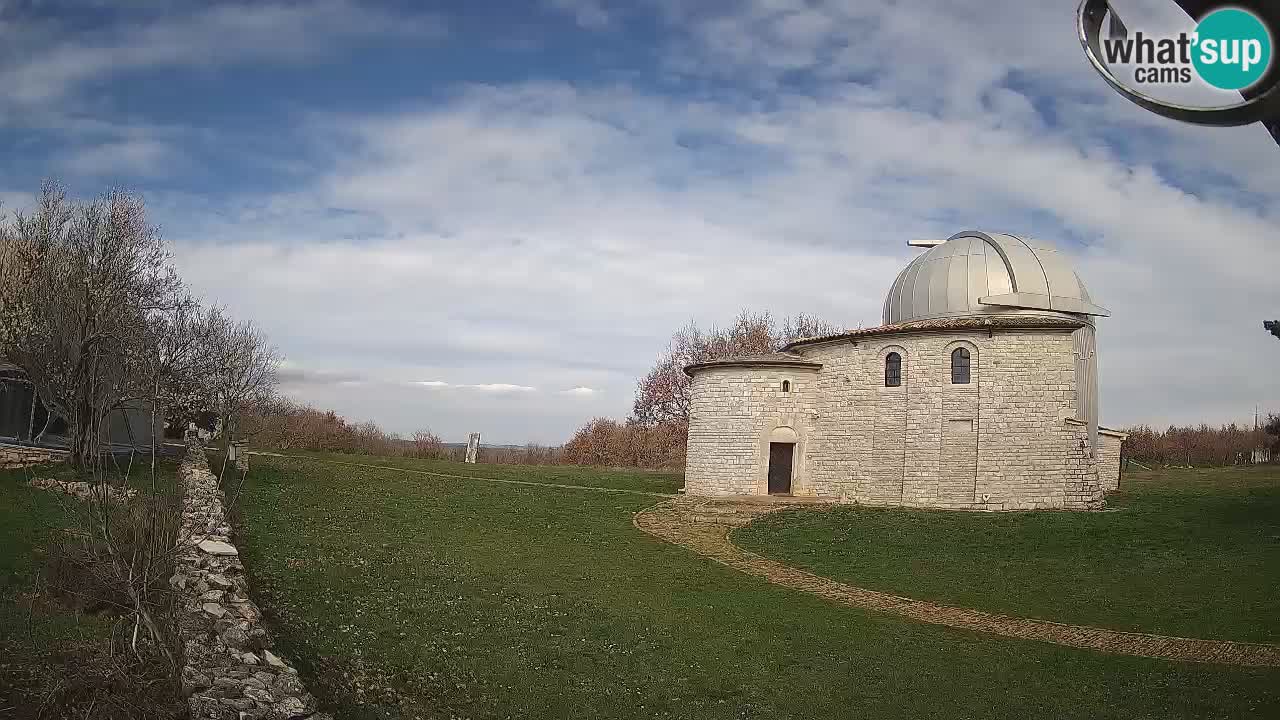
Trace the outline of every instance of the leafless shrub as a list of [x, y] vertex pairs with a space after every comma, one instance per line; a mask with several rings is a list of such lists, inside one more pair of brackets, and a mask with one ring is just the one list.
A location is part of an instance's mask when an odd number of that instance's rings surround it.
[[180, 548], [181, 507], [174, 489], [157, 484], [154, 490], [145, 489], [127, 501], [111, 500], [106, 497], [107, 482], [99, 482], [87, 502], [65, 502], [65, 515], [72, 524], [50, 544], [46, 578], [49, 589], [87, 610], [110, 609], [128, 619], [132, 624], [127, 643], [128, 651], [140, 654], [139, 641], [143, 640], [168, 659], [173, 660], [173, 597], [167, 582], [173, 571], [175, 557]]
[[444, 444], [438, 436], [428, 430], [421, 430], [414, 433], [412, 440], [411, 456], [424, 459], [444, 459], [448, 456]]
[[661, 469], [678, 468], [684, 465], [687, 426], [684, 422], [672, 421], [647, 426], [634, 422], [622, 423], [606, 418], [595, 418], [578, 431], [564, 447], [562, 461], [566, 464], [612, 467], [631, 467]]

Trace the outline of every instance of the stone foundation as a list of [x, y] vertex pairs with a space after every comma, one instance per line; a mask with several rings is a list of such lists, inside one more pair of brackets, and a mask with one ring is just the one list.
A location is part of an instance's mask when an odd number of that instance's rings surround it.
[[64, 451], [43, 448], [2, 445], [0, 449], [0, 470], [13, 469], [64, 460], [68, 454]]
[[332, 720], [331, 716], [316, 711], [317, 701], [304, 688], [295, 669], [270, 649], [273, 643], [261, 620], [260, 610], [248, 595], [248, 581], [231, 538], [221, 492], [197, 441], [191, 441], [179, 475], [184, 487], [182, 534], [184, 549], [178, 556], [171, 585], [180, 595], [180, 636], [183, 647], [182, 684], [193, 720]]

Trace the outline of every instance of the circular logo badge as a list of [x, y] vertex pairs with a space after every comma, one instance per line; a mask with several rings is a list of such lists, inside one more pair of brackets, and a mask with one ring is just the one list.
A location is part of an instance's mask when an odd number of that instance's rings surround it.
[[1264, 23], [1252, 13], [1238, 8], [1224, 8], [1206, 15], [1197, 26], [1192, 60], [1198, 74], [1207, 83], [1222, 90], [1243, 90], [1258, 82], [1269, 69], [1274, 50], [1271, 35]]

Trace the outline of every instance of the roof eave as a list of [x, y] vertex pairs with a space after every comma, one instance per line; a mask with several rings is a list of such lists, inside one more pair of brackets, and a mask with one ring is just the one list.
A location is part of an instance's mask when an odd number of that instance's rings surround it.
[[1046, 318], [1042, 323], [1005, 323], [992, 319], [961, 326], [932, 325], [929, 320], [909, 321], [920, 324], [883, 326], [850, 331], [833, 335], [799, 339], [784, 346], [781, 351], [788, 352], [796, 348], [828, 343], [899, 334], [926, 333], [956, 333], [999, 329], [1012, 330], [1073, 330], [1090, 324], [1087, 320], [1055, 319]]
[[684, 373], [690, 377], [701, 370], [720, 368], [786, 368], [810, 370], [818, 370], [822, 367], [821, 363], [802, 360], [763, 359], [759, 360], [741, 359], [734, 360], [715, 360], [691, 364], [683, 368]]

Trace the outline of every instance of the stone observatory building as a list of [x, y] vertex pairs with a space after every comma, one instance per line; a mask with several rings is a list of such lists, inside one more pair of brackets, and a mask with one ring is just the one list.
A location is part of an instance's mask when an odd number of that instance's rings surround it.
[[686, 367], [692, 387], [685, 493], [692, 495], [793, 495], [867, 504], [975, 510], [1096, 509], [1103, 507], [1105, 491], [1117, 487], [1122, 434], [1099, 427], [1094, 318], [1110, 314], [1094, 302], [1064, 256], [1047, 243], [1006, 234], [966, 231], [945, 240], [910, 243], [927, 249], [898, 274], [884, 302], [882, 326], [795, 341], [777, 353], [704, 362]]

